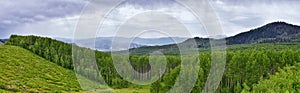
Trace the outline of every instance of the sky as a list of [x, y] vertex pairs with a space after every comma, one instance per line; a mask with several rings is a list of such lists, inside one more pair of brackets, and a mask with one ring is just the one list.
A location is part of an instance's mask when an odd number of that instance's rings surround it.
[[[112, 4], [112, 0], [99, 0], [96, 2], [92, 2], [88, 0], [0, 0], [0, 38], [9, 38], [10, 34], [27, 35], [36, 35], [57, 38], [73, 38], [75, 30], [78, 25], [78, 21], [82, 16], [84, 14], [97, 17], [104, 17], [101, 29], [99, 29], [97, 36], [102, 37], [116, 36], [129, 37], [133, 36], [138, 37], [138, 36], [146, 38], [161, 37], [196, 37], [194, 36], [204, 37], [208, 36], [203, 26], [188, 8], [181, 5], [172, 0], [128, 0], [118, 5]], [[209, 0], [209, 3], [212, 7], [218, 18], [225, 36], [231, 36], [265, 25], [265, 24], [277, 21], [282, 21], [300, 26], [300, 1], [298, 0]], [[90, 12], [83, 12], [88, 6], [92, 6], [96, 9], [100, 9]], [[102, 9], [110, 9], [110, 12], [105, 11]], [[89, 30], [87, 27], [86, 32], [87, 34]], [[98, 21], [96, 20], [90, 19], [93, 21]], [[179, 26], [180, 24], [184, 26]]]

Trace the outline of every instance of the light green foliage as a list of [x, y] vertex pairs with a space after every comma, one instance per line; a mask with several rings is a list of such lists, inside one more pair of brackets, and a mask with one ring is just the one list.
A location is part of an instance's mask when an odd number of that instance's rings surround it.
[[[284, 67], [288, 65], [294, 65], [300, 61], [300, 50], [294, 51], [290, 49], [286, 49], [278, 51], [277, 50], [260, 48], [262, 49], [248, 49], [243, 51], [227, 52], [227, 58], [226, 69], [218, 90], [215, 92], [220, 93], [226, 93], [231, 92], [238, 93], [242, 92], [245, 93], [249, 92], [253, 89], [252, 86], [257, 83], [261, 80], [270, 78], [270, 75], [274, 75], [279, 69]], [[209, 53], [200, 53], [200, 65], [201, 69], [199, 72], [198, 82], [192, 91], [192, 93], [199, 93], [199, 90], [202, 90], [211, 67], [210, 58], [211, 58]], [[173, 86], [177, 76], [177, 74], [180, 70], [177, 68], [166, 73], [161, 81], [152, 84], [151, 92], [154, 93], [161, 92], [163, 93], [170, 89]], [[298, 79], [293, 79], [297, 77], [281, 77], [282, 81], [289, 84], [293, 84], [294, 87], [289, 88], [296, 90], [300, 89], [297, 86], [298, 83], [290, 80], [300, 80]], [[270, 85], [276, 86], [276, 88], [280, 88], [288, 85], [278, 86], [274, 83], [275, 84], [265, 84]], [[291, 73], [288, 74], [299, 77], [300, 75]], [[283, 92], [284, 92], [290, 89], [286, 88]], [[290, 92], [296, 92], [291, 90]], [[264, 89], [268, 89], [268, 87]], [[263, 92], [263, 90], [259, 92]]]
[[283, 69], [282, 69], [277, 73], [274, 75], [270, 76], [270, 78], [268, 79], [263, 80], [259, 82], [259, 84], [254, 85], [253, 88], [252, 92], [259, 93], [257, 92], [274, 93], [294, 93], [299, 93], [300, 91], [300, 64], [299, 64], [292, 66], [288, 66]]

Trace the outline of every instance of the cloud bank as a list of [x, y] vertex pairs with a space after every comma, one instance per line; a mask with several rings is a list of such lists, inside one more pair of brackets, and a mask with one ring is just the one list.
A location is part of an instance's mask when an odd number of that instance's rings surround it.
[[[72, 38], [79, 17], [80, 19], [81, 12], [89, 2], [85, 0], [23, 0], [16, 1], [8, 0], [1, 0], [0, 13], [0, 38], [8, 38], [12, 34], [28, 35], [31, 34], [52, 37], [57, 37]], [[264, 25], [264, 24], [276, 21], [283, 21], [294, 24], [300, 25], [300, 5], [299, 7], [300, 1], [296, 0], [254, 0], [248, 1], [242, 0], [210, 0], [211, 5], [215, 11], [223, 28], [224, 32], [227, 36], [232, 36], [239, 33]], [[194, 36], [200, 36], [205, 37], [206, 35], [202, 26], [187, 9], [183, 8], [172, 0], [129, 0], [110, 13], [108, 20], [104, 25], [107, 25], [107, 30], [112, 29], [114, 25], [121, 20], [143, 11], [159, 10], [160, 12], [177, 16], [178, 20], [188, 27]], [[145, 18], [148, 16], [144, 16], [143, 20], [136, 20], [139, 22], [148, 21], [153, 24], [164, 22], [168, 22], [165, 20], [156, 20], [152, 18]], [[111, 7], [108, 0], [101, 1], [102, 6], [94, 6], [97, 7]], [[101, 36], [109, 36], [115, 33], [107, 31], [98, 35]], [[176, 31], [180, 31], [170, 23], [166, 28], [172, 28]], [[140, 23], [136, 23], [131, 26], [139, 27]], [[129, 31], [134, 28], [128, 28], [127, 30]], [[105, 15], [98, 15], [101, 17]], [[150, 37], [146, 35], [145, 37]]]

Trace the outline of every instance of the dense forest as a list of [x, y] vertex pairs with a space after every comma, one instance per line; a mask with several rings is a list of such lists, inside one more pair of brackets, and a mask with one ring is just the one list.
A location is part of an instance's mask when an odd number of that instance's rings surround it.
[[[278, 71], [284, 67], [296, 64], [296, 63], [300, 62], [300, 50], [294, 51], [287, 49], [279, 51], [269, 50], [264, 49], [260, 50], [252, 49], [253, 50], [248, 50], [241, 52], [240, 51], [234, 52], [227, 52], [227, 60], [225, 73], [217, 91], [221, 93], [231, 93], [229, 92], [239, 93], [246, 88], [248, 92], [253, 90], [252, 86], [256, 84], [261, 80], [270, 78], [270, 75], [274, 75]], [[210, 53], [204, 53], [199, 55], [201, 56], [200, 60], [200, 64], [201, 70], [200, 68], [198, 80], [192, 92], [193, 93], [197, 93], [201, 92], [203, 88], [207, 77], [209, 72], [210, 66]], [[164, 76], [162, 80], [152, 85], [151, 92], [156, 93], [158, 88], [161, 93], [168, 92], [166, 91], [173, 87], [174, 81], [180, 70], [180, 68], [175, 68], [169, 73]], [[289, 82], [290, 81], [298, 81], [296, 78], [290, 78]], [[264, 92], [264, 90], [256, 90], [254, 91]], [[274, 92], [279, 92], [278, 90]], [[296, 83], [298, 82], [291, 82]], [[298, 92], [300, 91], [295, 91]]]
[[[292, 73], [296, 67], [300, 60], [300, 50], [296, 48], [290, 50], [288, 45], [283, 45], [276, 49], [262, 46], [259, 48], [248, 48], [241, 51], [237, 50], [227, 52], [226, 61], [226, 67], [225, 72], [218, 88], [217, 92], [221, 93], [244, 92], [263, 92], [267, 91], [274, 92], [279, 92], [284, 90], [268, 89], [275, 86], [269, 86], [269, 83], [284, 82], [280, 80], [280, 75], [286, 75], [286, 73]], [[82, 53], [88, 55], [72, 55], [72, 45], [68, 44], [48, 38], [33, 36], [22, 36], [12, 35], [6, 45], [12, 45], [21, 47], [26, 49], [58, 65], [68, 69], [72, 69], [76, 68], [75, 71], [92, 80], [100, 83], [104, 81], [99, 80], [100, 75], [105, 79], [106, 84], [113, 88], [117, 89], [126, 88], [134, 86], [138, 86], [123, 79], [119, 74], [114, 65], [111, 54], [92, 50], [87, 48], [80, 48], [75, 45], [76, 51], [74, 52]], [[150, 89], [151, 93], [164, 93], [171, 89], [175, 82], [182, 66], [181, 57], [177, 56], [173, 56], [169, 56], [161, 57], [157, 57], [157, 60], [161, 60], [166, 59], [166, 70], [162, 78], [150, 85]], [[200, 52], [198, 56], [200, 61], [198, 74], [198, 78], [194, 87], [191, 91], [191, 93], [197, 93], [202, 92], [209, 74], [211, 63], [211, 53], [209, 52]], [[149, 61], [150, 57], [146, 55], [142, 56], [132, 55], [129, 58], [131, 64], [136, 71], [143, 73], [148, 72], [151, 68]], [[283, 91], [299, 92], [297, 74], [289, 74], [287, 77], [289, 81], [284, 85], [278, 87], [282, 88], [287, 88]], [[92, 65], [89, 63], [91, 55], [90, 54], [91, 52], [95, 53], [97, 65]], [[143, 76], [135, 75], [134, 78], [138, 78], [141, 80], [145, 80], [154, 77], [148, 76]], [[72, 58], [81, 60], [73, 64]], [[191, 60], [196, 60], [192, 57], [187, 57]], [[98, 66], [98, 70], [95, 70], [95, 66]], [[295, 90], [288, 90], [292, 87]], [[191, 76], [195, 73], [187, 74]], [[121, 57], [123, 55], [115, 54]], [[133, 73], [128, 71], [124, 71], [128, 73]], [[128, 61], [122, 61], [123, 63]], [[186, 72], [190, 72], [187, 69]]]
[[[274, 75], [269, 77], [271, 78], [267, 79], [264, 80], [260, 81], [259, 80], [259, 84], [255, 84], [252, 91], [255, 92], [265, 92], [272, 93], [276, 92], [280, 93], [287, 92], [294, 93], [298, 93], [300, 88], [300, 68], [300, 64], [298, 63], [292, 66], [288, 66], [283, 69], [281, 69]], [[247, 92], [250, 90], [246, 88], [245, 87], [243, 91]]]

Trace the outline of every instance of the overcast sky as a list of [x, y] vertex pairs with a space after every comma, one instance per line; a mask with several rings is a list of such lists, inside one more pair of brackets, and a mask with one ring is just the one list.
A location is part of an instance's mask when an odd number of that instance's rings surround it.
[[[82, 10], [84, 9], [86, 5], [91, 5], [88, 0], [0, 0], [0, 38], [8, 38], [11, 34], [28, 35], [35, 35], [51, 37], [72, 38], [77, 22], [81, 15]], [[122, 3], [110, 12], [103, 24], [104, 26], [103, 31], [99, 33], [99, 36], [106, 37], [115, 34], [112, 30], [114, 28], [123, 21], [128, 21], [130, 26], [126, 27], [123, 27], [122, 31], [127, 31], [142, 30], [143, 23], [160, 25], [162, 23], [168, 22], [168, 25], [164, 25], [160, 30], [171, 30], [178, 34], [171, 34], [177, 37], [185, 37], [190, 36], [180, 33], [184, 30], [178, 26], [174, 26], [177, 22], [170, 21], [173, 19], [164, 15], [154, 14], [148, 14], [143, 12], [147, 11], [156, 10], [163, 13], [171, 15], [188, 28], [192, 36], [198, 36], [203, 37], [207, 36], [200, 22], [196, 20], [195, 16], [185, 8], [171, 0], [129, 0], [125, 3]], [[263, 25], [275, 21], [283, 21], [294, 24], [300, 25], [300, 1], [298, 0], [210, 0], [209, 2], [213, 8], [218, 17], [224, 32], [228, 36], [232, 36], [237, 34]], [[101, 0], [96, 8], [111, 8], [109, 0]], [[155, 33], [151, 32], [140, 36], [145, 37], [157, 37], [164, 36], [164, 34]], [[125, 37], [130, 35], [125, 34], [121, 34]], [[140, 15], [135, 14], [144, 13]], [[103, 15], [99, 15], [101, 18]], [[130, 21], [126, 20], [130, 18]]]

